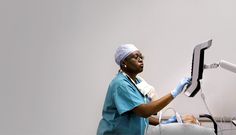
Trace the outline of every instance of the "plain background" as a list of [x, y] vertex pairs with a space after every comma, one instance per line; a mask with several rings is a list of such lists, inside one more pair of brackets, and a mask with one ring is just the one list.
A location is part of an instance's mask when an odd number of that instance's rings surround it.
[[[0, 134], [5, 135], [95, 135], [101, 115], [102, 108], [108, 85], [117, 72], [119, 68], [114, 61], [114, 53], [119, 44], [132, 43], [139, 48], [145, 57], [145, 62], [144, 72], [140, 75], [156, 88], [160, 97], [172, 91], [183, 77], [190, 76], [192, 60], [192, 52], [195, 45], [213, 38], [212, 47], [206, 50], [205, 59], [206, 64], [218, 62], [222, 59], [236, 64], [235, 52], [236, 48], [236, 13], [236, 0], [107, 0], [0, 0], [0, 7], [0, 114]], [[206, 96], [206, 100], [213, 115], [221, 117], [226, 116], [231, 117], [236, 116], [235, 99], [236, 75], [224, 69], [219, 68], [204, 71], [202, 89]], [[181, 114], [188, 113], [196, 115], [207, 112], [198, 92], [197, 97], [189, 98], [183, 95], [178, 96], [168, 107], [174, 107]]]

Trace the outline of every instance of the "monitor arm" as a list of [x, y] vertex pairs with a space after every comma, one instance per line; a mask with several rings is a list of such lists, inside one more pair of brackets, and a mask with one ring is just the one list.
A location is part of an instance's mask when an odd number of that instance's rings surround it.
[[209, 65], [204, 65], [204, 69], [211, 69], [221, 67], [229, 71], [236, 73], [236, 65], [226, 61], [222, 60], [218, 63], [214, 63]]

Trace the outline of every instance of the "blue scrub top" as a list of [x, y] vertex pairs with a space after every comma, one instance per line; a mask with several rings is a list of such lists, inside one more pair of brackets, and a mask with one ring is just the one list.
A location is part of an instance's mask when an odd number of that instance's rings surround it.
[[[145, 103], [147, 99], [147, 98], [142, 95], [136, 87], [129, 79], [127, 76], [120, 72], [119, 72], [115, 78], [112, 81], [109, 86], [105, 100], [102, 115], [103, 117], [100, 122], [97, 131], [97, 135], [144, 135], [145, 131], [145, 127], [147, 126], [148, 122], [148, 120], [144, 118], [137, 115], [133, 112], [131, 110], [140, 105]], [[136, 81], [140, 82], [140, 79]]]

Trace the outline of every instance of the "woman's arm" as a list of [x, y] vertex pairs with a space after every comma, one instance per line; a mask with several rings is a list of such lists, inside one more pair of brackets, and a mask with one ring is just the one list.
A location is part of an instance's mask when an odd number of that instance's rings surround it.
[[132, 111], [138, 115], [142, 117], [148, 118], [150, 116], [158, 112], [166, 106], [178, 95], [182, 92], [185, 86], [186, 85], [191, 83], [191, 78], [185, 78], [181, 80], [181, 81], [174, 90], [170, 91], [172, 92], [163, 97], [155, 101], [151, 102], [147, 104], [142, 104], [134, 108]]
[[155, 114], [161, 110], [166, 106], [174, 99], [172, 95], [171, 94], [167, 94], [167, 95], [155, 101], [151, 102], [147, 104], [142, 104], [134, 108], [132, 111], [138, 115], [142, 117], [147, 118], [154, 114]]

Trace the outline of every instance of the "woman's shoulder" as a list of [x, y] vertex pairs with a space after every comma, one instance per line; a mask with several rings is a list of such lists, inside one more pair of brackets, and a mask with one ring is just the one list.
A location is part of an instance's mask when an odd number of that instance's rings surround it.
[[126, 81], [127, 79], [127, 77], [121, 73], [120, 72], [113, 78], [112, 82], [115, 83], [122, 83]]
[[130, 85], [129, 79], [123, 74], [122, 73], [118, 73], [113, 79], [110, 84], [111, 85], [121, 86], [125, 86]]

